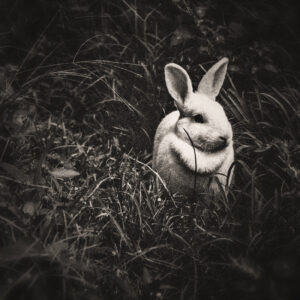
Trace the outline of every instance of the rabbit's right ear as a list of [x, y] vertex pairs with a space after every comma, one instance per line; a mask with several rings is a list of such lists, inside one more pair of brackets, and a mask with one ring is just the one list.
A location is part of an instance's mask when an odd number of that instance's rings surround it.
[[193, 92], [192, 85], [190, 78], [186, 71], [180, 66], [174, 63], [170, 63], [165, 66], [165, 79], [167, 88], [170, 94], [174, 99], [176, 103], [179, 110], [184, 106], [184, 103], [187, 97]]

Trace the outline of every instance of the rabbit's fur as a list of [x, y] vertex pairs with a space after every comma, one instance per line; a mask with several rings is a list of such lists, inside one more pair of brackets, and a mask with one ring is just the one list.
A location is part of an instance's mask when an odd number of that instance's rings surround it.
[[177, 64], [172, 63], [165, 65], [165, 78], [168, 91], [174, 99], [178, 110], [170, 113], [162, 120], [157, 129], [154, 142], [153, 159], [153, 166], [164, 181], [171, 192], [175, 192], [186, 195], [204, 193], [219, 194], [221, 185], [226, 193], [226, 183], [231, 183], [232, 171], [227, 181], [228, 171], [234, 160], [234, 154], [232, 137], [233, 135], [231, 126], [221, 105], [215, 99], [223, 84], [227, 70], [228, 58], [223, 58], [212, 67], [203, 77], [199, 84], [197, 91], [193, 92], [191, 81], [186, 71]]

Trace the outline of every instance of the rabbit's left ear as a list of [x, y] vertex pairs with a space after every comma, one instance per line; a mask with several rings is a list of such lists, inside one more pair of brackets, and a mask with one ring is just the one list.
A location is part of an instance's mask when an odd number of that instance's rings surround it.
[[228, 58], [222, 58], [221, 60], [211, 67], [203, 77], [200, 82], [198, 86], [198, 92], [202, 93], [208, 96], [210, 99], [215, 100], [215, 98], [219, 93], [223, 84], [227, 70], [228, 60]]

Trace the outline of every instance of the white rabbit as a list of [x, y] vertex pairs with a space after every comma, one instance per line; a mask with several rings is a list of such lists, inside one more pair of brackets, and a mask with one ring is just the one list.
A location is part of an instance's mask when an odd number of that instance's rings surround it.
[[176, 64], [170, 63], [165, 66], [165, 79], [168, 91], [174, 99], [178, 110], [172, 112], [165, 116], [157, 128], [155, 136], [152, 164], [171, 192], [186, 195], [205, 193], [218, 194], [222, 188], [226, 192], [226, 183], [231, 184], [232, 170], [227, 181], [228, 172], [234, 160], [234, 154], [232, 136], [232, 128], [221, 105], [214, 100], [219, 93], [224, 81], [227, 69], [228, 59], [223, 58], [209, 69], [200, 82], [197, 91], [193, 92], [192, 84], [189, 76], [183, 68]]

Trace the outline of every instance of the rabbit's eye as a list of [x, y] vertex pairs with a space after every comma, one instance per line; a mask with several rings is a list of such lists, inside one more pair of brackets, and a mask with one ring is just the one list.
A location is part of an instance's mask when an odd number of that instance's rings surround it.
[[204, 120], [202, 115], [200, 114], [194, 116], [194, 120], [198, 123], [204, 123]]

